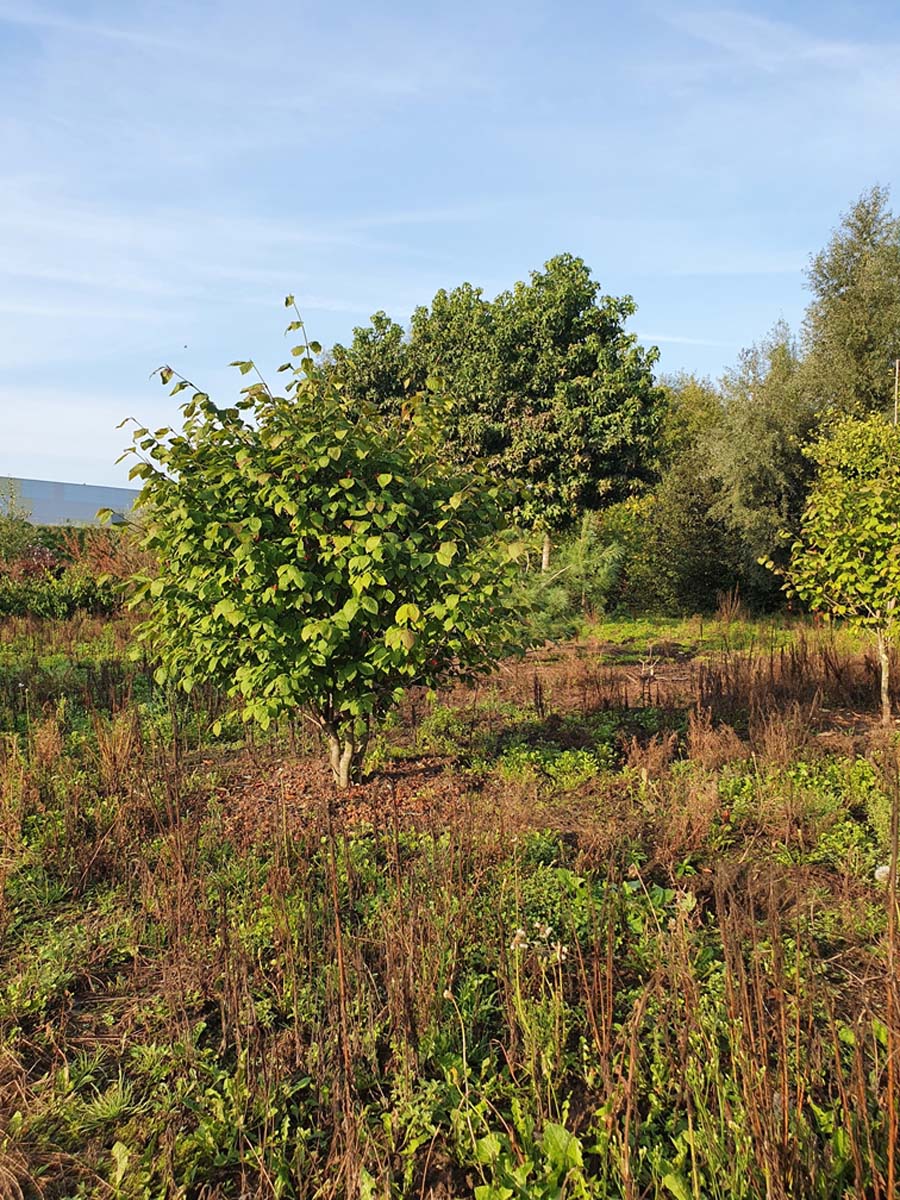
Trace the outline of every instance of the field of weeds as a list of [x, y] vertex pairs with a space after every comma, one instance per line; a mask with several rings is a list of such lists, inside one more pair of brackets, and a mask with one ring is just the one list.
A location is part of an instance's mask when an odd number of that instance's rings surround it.
[[284, 725], [261, 738], [228, 716], [222, 696], [200, 689], [181, 697], [154, 684], [150, 663], [129, 659], [127, 619], [7, 620], [0, 626], [0, 1196], [7, 1197], [336, 1197], [507, 1200], [894, 1197], [897, 1193], [899, 1001], [896, 891], [898, 739], [876, 725], [877, 670], [864, 648], [809, 628], [734, 622], [603, 625], [591, 640], [534, 653], [471, 690], [412, 696], [371, 747], [369, 781], [338, 797], [307, 733]]

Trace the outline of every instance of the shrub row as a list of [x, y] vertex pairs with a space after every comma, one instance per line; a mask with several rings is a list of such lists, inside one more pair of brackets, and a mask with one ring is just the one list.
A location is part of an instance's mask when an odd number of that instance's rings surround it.
[[52, 618], [66, 618], [78, 611], [99, 615], [110, 614], [118, 609], [122, 602], [121, 584], [113, 580], [98, 580], [82, 570], [67, 570], [58, 575], [47, 573], [37, 576], [25, 576], [18, 578], [0, 574], [0, 616], [34, 616]]

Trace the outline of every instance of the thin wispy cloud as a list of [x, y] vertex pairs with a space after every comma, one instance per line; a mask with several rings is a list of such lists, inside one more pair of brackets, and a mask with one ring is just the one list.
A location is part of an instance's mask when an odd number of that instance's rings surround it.
[[772, 74], [787, 71], [795, 74], [807, 66], [857, 70], [867, 62], [875, 48], [862, 41], [856, 42], [822, 37], [816, 30], [804, 30], [786, 21], [735, 9], [721, 8], [680, 11], [669, 8], [660, 12], [661, 18], [674, 27], [723, 52], [731, 59], [760, 71]]
[[697, 337], [673, 334], [664, 334], [639, 332], [637, 335], [640, 341], [649, 344], [687, 346], [704, 347], [722, 349], [734, 349], [739, 348], [740, 343]]
[[487, 203], [459, 205], [460, 206], [416, 209], [410, 208], [395, 212], [373, 213], [353, 218], [345, 222], [345, 228], [358, 229], [416, 225], [448, 225], [476, 223], [495, 216], [509, 205], [502, 198]]
[[[208, 54], [202, 47], [189, 47], [176, 39], [167, 38], [150, 31], [87, 21], [56, 12], [42, 9], [33, 5], [23, 6], [0, 3], [0, 25], [4, 24], [39, 30], [46, 30], [88, 38], [127, 43], [143, 49], [152, 48], [176, 54], [189, 53], [207, 58]], [[237, 62], [237, 56], [229, 56], [228, 61]]]
[[[12, 316], [69, 319], [76, 315], [80, 321], [89, 320], [116, 321], [122, 319], [121, 307], [86, 304], [80, 304], [75, 311], [70, 304], [31, 301], [19, 299], [0, 299], [0, 313]], [[129, 307], [128, 316], [133, 319], [153, 319], [156, 315], [155, 310], [138, 307]]]

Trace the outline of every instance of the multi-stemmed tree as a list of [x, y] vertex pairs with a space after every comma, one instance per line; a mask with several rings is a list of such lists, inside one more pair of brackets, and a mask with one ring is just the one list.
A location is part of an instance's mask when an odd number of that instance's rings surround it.
[[[224, 686], [246, 719], [265, 725], [283, 712], [299, 711], [326, 737], [335, 782], [342, 788], [359, 777], [371, 727], [414, 684], [434, 686], [451, 677], [471, 677], [491, 668], [515, 640], [509, 590], [513, 548], [503, 542], [504, 508], [498, 487], [473, 466], [461, 469], [444, 456], [428, 406], [397, 416], [348, 394], [334, 373], [321, 372], [313, 363], [314, 343], [301, 345], [286, 396], [277, 396], [260, 380], [243, 389], [237, 403], [222, 408], [196, 389], [185, 407], [181, 430], [135, 431], [132, 476], [144, 480], [139, 502], [146, 525], [144, 546], [155, 554], [159, 571], [142, 579], [133, 603], [148, 609], [139, 636], [153, 644], [161, 659], [158, 676], [189, 688], [206, 679]], [[192, 387], [179, 377], [172, 391]], [[161, 378], [169, 384], [174, 372], [165, 367]], [[234, 363], [247, 375], [253, 363]]]

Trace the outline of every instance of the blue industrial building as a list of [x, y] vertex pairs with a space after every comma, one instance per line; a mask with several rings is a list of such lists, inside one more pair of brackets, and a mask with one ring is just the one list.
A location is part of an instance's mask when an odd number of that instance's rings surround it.
[[[33, 524], [49, 526], [79, 526], [100, 524], [97, 518], [98, 510], [107, 508], [113, 511], [112, 523], [122, 524], [133, 506], [139, 491], [132, 489], [9, 477], [8, 482], [12, 483], [18, 503]], [[0, 497], [7, 480], [0, 478]]]

